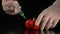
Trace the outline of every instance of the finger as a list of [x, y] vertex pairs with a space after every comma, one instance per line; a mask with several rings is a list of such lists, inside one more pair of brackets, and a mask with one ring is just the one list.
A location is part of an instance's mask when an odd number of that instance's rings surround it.
[[21, 6], [19, 6], [19, 4], [16, 0], [14, 4], [15, 10], [15, 12], [18, 13], [21, 11]]
[[50, 34], [49, 30], [45, 30], [45, 34]]
[[60, 19], [55, 19], [52, 26], [50, 27], [53, 28], [57, 25], [57, 24], [59, 20]]
[[39, 25], [45, 13], [43, 12], [41, 13], [40, 13], [35, 22], [35, 25]]
[[14, 5], [12, 5], [16, 8], [20, 8], [19, 5], [20, 4], [16, 1], [13, 2]]
[[46, 30], [48, 30], [52, 24], [54, 19], [55, 18], [50, 17], [45, 27]]
[[[14, 10], [13, 13], [9, 13], [10, 15], [14, 15], [20, 12], [21, 10], [21, 5], [20, 7], [17, 1], [14, 1], [13, 4], [9, 5], [11, 6], [15, 9], [13, 9]], [[11, 9], [12, 11], [12, 7]]]
[[50, 31], [50, 34], [56, 34], [52, 31]]
[[41, 30], [45, 30], [44, 29], [48, 20], [50, 16], [50, 14], [49, 16], [48, 14], [44, 16], [41, 22]]
[[42, 30], [41, 29], [40, 34], [44, 34], [44, 31]]

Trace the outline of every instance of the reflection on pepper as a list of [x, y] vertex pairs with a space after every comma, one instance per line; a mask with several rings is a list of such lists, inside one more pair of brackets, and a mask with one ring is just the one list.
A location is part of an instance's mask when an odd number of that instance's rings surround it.
[[39, 31], [33, 30], [25, 30], [25, 34], [39, 34]]

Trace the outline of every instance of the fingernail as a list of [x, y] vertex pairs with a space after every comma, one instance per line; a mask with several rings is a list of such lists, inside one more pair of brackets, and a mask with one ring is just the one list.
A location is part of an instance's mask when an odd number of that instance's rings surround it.
[[35, 23], [35, 25], [39, 25], [39, 23]]

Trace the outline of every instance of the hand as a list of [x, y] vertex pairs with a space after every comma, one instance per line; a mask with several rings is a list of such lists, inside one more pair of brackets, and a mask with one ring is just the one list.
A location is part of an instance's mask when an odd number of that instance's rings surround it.
[[3, 10], [8, 14], [13, 15], [14, 15], [20, 12], [21, 8], [22, 7], [18, 5], [20, 4], [16, 1], [10, 0], [8, 1], [4, 0], [6, 1], [3, 0], [2, 3]]
[[35, 25], [39, 25], [40, 24], [41, 31], [42, 30], [44, 30], [44, 27], [47, 31], [49, 28], [54, 28], [57, 24], [60, 19], [60, 5], [58, 3], [58, 5], [54, 3], [53, 5], [42, 11], [42, 13], [40, 13], [36, 20]]

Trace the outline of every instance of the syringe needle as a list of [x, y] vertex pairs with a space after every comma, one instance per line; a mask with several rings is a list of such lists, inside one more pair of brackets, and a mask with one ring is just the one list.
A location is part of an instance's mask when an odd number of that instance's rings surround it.
[[26, 19], [25, 15], [24, 17], [23, 15], [24, 19]]
[[21, 10], [19, 14], [25, 19], [27, 18], [25, 17], [23, 11]]

